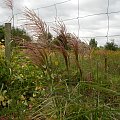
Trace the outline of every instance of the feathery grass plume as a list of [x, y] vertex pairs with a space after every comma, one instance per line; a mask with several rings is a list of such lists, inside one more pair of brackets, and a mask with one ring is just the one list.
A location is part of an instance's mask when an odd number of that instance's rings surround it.
[[75, 55], [76, 61], [79, 61], [79, 44], [80, 42], [76, 36], [71, 34], [70, 37], [70, 42], [69, 40], [70, 47], [73, 51]]
[[8, 7], [9, 8], [12, 10], [13, 10], [13, 0], [5, 0], [5, 3]]
[[11, 16], [10, 22], [13, 21], [13, 28], [14, 26], [14, 6], [13, 2], [15, 1], [12, 0], [5, 0], [5, 3], [8, 8], [11, 9], [11, 13], [12, 11]]
[[59, 22], [58, 20], [58, 24], [55, 25], [57, 26], [52, 29], [57, 33], [57, 34], [59, 38], [57, 38], [57, 40], [59, 44], [60, 45], [52, 45], [59, 50], [62, 54], [64, 58], [67, 70], [68, 72], [69, 68], [69, 56], [67, 51], [68, 49], [68, 42], [69, 38], [65, 24], [63, 22]]
[[33, 62], [33, 63], [42, 68], [45, 66], [43, 65], [46, 65], [48, 60], [48, 56], [45, 48], [40, 45], [40, 43], [26, 43], [26, 45], [25, 45], [27, 49], [26, 50], [27, 55], [30, 57]]
[[70, 47], [73, 51], [75, 55], [75, 58], [76, 64], [79, 70], [81, 79], [82, 79], [83, 75], [83, 72], [81, 67], [79, 63], [79, 56], [80, 48], [80, 44], [82, 44], [78, 38], [77, 36], [71, 34], [71, 37], [70, 35], [71, 40], [69, 41]]
[[58, 45], [54, 44], [54, 43], [51, 45], [54, 50], [52, 51], [57, 50], [58, 53], [59, 51], [62, 55], [64, 59], [67, 71], [69, 70], [69, 56], [68, 52], [60, 41], [57, 40]]
[[67, 50], [68, 50], [68, 47], [69, 35], [67, 32], [67, 30], [65, 24], [61, 21], [57, 21], [57, 24], [55, 26], [57, 27], [53, 27], [54, 32], [57, 34], [57, 38], [60, 44]]
[[37, 15], [34, 11], [27, 8], [25, 8], [24, 16], [26, 17], [27, 21], [27, 23], [25, 25], [27, 29], [31, 31], [32, 34], [33, 32], [33, 36], [37, 38], [37, 42], [38, 42], [42, 45], [40, 46], [44, 46], [44, 47], [48, 45], [48, 39], [49, 31], [48, 27], [46, 23], [42, 21], [43, 20], [38, 17], [40, 16], [37, 16]]
[[67, 71], [69, 70], [69, 56], [67, 51], [61, 44], [58, 46], [55, 47], [60, 51], [58, 52], [61, 52], [64, 58]]
[[82, 57], [86, 57], [90, 54], [91, 50], [89, 45], [85, 42], [83, 42], [81, 41], [79, 45], [80, 49], [79, 50], [80, 54]]
[[41, 20], [34, 11], [27, 8], [25, 8], [24, 15], [27, 20], [27, 23], [25, 25], [28, 30], [30, 30], [30, 31], [33, 36], [33, 37], [37, 38], [37, 42], [35, 43], [26, 44], [27, 50], [30, 52], [27, 52], [31, 54], [29, 54], [34, 63], [41, 67], [42, 67], [47, 64], [48, 60], [49, 48], [49, 39], [48, 41], [49, 30], [47, 24]]

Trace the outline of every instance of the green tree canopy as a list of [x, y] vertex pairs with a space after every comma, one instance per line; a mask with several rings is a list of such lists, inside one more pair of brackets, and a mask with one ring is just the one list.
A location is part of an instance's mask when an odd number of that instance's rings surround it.
[[97, 41], [94, 39], [96, 38], [92, 38], [89, 43], [89, 44], [91, 47], [92, 48], [96, 48], [97, 46]]
[[4, 44], [4, 40], [3, 42], [4, 37], [4, 33], [3, 26], [0, 26], [0, 42]]
[[117, 45], [113, 42], [107, 42], [105, 46], [104, 46], [106, 50], [111, 50], [116, 51], [118, 49], [118, 45]]
[[54, 39], [58, 40], [55, 42], [59, 45], [60, 43], [67, 51], [69, 48], [68, 42], [71, 38], [71, 34], [70, 33], [62, 34], [63, 33], [60, 34]]
[[[11, 30], [13, 40], [16, 42], [18, 42], [19, 40], [19, 42], [24, 39], [26, 41], [31, 41], [31, 40], [30, 36], [25, 32], [27, 31], [17, 28], [12, 28], [12, 32]], [[5, 39], [4, 26], [0, 26], [0, 42], [4, 44], [3, 38], [4, 39]]]

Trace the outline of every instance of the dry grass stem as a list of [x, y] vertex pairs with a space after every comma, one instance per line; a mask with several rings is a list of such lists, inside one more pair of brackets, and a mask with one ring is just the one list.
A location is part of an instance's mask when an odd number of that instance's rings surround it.
[[68, 46], [67, 46], [69, 38], [69, 33], [68, 35], [67, 30], [65, 24], [63, 22], [59, 22], [58, 20], [58, 25], [57, 23], [55, 27], [53, 27], [53, 29], [56, 33], [58, 37], [59, 38], [57, 38], [60, 44], [66, 49], [68, 49]]
[[32, 44], [34, 43], [27, 43], [26, 46], [27, 50], [26, 51], [27, 55], [30, 57], [34, 64], [35, 64], [41, 67], [47, 64], [47, 60], [48, 56], [47, 58], [47, 53], [44, 47], [40, 47], [42, 46], [38, 43], [36, 44], [37, 43]]
[[5, 3], [8, 7], [9, 8], [12, 10], [13, 10], [13, 0], [5, 0]]

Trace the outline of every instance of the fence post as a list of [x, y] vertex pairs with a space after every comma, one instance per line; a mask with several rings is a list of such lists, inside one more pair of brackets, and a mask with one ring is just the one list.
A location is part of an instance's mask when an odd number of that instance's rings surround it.
[[11, 57], [11, 23], [5, 23], [5, 56], [6, 60], [10, 61]]

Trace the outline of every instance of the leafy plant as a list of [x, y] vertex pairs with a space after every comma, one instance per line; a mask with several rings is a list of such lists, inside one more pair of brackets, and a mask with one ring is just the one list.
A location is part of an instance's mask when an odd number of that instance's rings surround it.
[[115, 51], [119, 48], [118, 47], [114, 42], [107, 42], [105, 46], [106, 51], [107, 50], [111, 50]]

